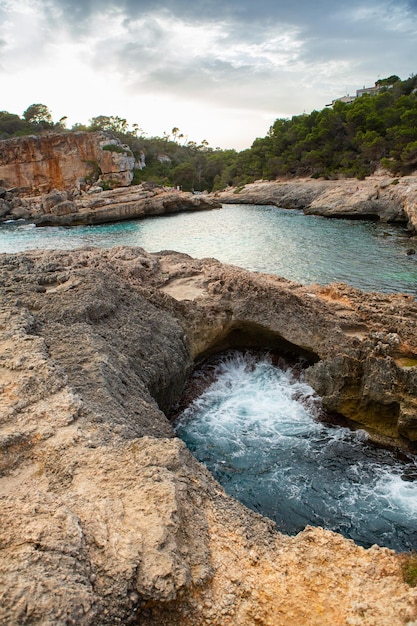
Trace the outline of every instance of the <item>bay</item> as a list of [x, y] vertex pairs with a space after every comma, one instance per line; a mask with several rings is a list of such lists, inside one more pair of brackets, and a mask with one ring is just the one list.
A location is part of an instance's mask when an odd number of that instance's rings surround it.
[[0, 252], [10, 253], [33, 249], [72, 249], [83, 246], [99, 246], [106, 247], [127, 245], [144, 247], [147, 251], [175, 250], [199, 258], [210, 257], [254, 271], [276, 274], [303, 284], [317, 283], [344, 282], [366, 291], [417, 293], [417, 255], [406, 255], [410, 240], [405, 229], [398, 226], [378, 223], [328, 219], [317, 216], [307, 216], [298, 210], [289, 210], [267, 206], [237, 205], [226, 205], [217, 210], [172, 215], [93, 226], [61, 227], [49, 227], [37, 228], [21, 221], [0, 225]]

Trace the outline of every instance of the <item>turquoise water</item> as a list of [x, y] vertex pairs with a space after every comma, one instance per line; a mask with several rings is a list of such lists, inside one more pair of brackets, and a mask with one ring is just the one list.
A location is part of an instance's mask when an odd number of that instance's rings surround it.
[[231, 353], [223, 357], [212, 360], [194, 376], [214, 380], [206, 389], [178, 418], [176, 431], [197, 458], [206, 465], [227, 492], [254, 510], [275, 520], [279, 531], [294, 535], [309, 524], [336, 531], [366, 547], [375, 543], [399, 551], [417, 549], [417, 464], [415, 458], [401, 459], [391, 451], [380, 449], [369, 444], [365, 433], [323, 423], [320, 400], [305, 382], [299, 370], [275, 367], [269, 358]]
[[[256, 364], [239, 356], [214, 365], [216, 382], [182, 415], [177, 431], [198, 458], [206, 464], [227, 491], [255, 510], [274, 519], [281, 530], [294, 534], [307, 524], [320, 525], [337, 531], [365, 546], [376, 543], [398, 550], [417, 549], [415, 521], [417, 514], [417, 469], [414, 459], [405, 464], [388, 451], [377, 450], [368, 444], [364, 433], [327, 425], [316, 420], [320, 412], [319, 400], [305, 383], [289, 371], [281, 371], [266, 360]], [[10, 253], [32, 249], [71, 249], [83, 246], [140, 246], [151, 252], [169, 249], [187, 253], [196, 257], [211, 257], [252, 270], [277, 274], [302, 283], [343, 281], [365, 290], [417, 293], [417, 256], [407, 256], [406, 250], [412, 246], [403, 229], [385, 224], [344, 220], [331, 220], [268, 206], [228, 205], [219, 210], [146, 219], [99, 226], [62, 228], [58, 227], [37, 228], [21, 221], [0, 226], [0, 252]]]
[[32, 225], [16, 222], [0, 226], [0, 252], [16, 252], [36, 248], [53, 248], [70, 249], [86, 245], [109, 247], [117, 245], [129, 245], [140, 246], [151, 252], [169, 249], [187, 253], [198, 258], [210, 257], [255, 271], [277, 274], [304, 284], [315, 282], [323, 284], [336, 281], [343, 281], [367, 291], [402, 292], [417, 293], [417, 256], [407, 256], [406, 251], [411, 246], [404, 230], [391, 225], [347, 220], [331, 220], [315, 216], [305, 216], [301, 211], [280, 209], [270, 206], [226, 205], [221, 209], [93, 226], [36, 228]]

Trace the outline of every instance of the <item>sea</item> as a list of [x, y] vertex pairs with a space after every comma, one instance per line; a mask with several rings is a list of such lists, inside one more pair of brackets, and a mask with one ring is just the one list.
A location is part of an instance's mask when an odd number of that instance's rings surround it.
[[[271, 518], [282, 532], [295, 534], [308, 525], [319, 525], [338, 532], [366, 547], [376, 544], [400, 551], [417, 550], [417, 465], [415, 456], [377, 447], [370, 442], [365, 432], [330, 423], [324, 419], [320, 399], [304, 380], [300, 364], [277, 364], [270, 354], [234, 353], [215, 356], [196, 371], [195, 376], [206, 376], [211, 382], [177, 418], [176, 432], [230, 494], [252, 509]], [[58, 227], [37, 227], [22, 220], [0, 225], [0, 253], [12, 253], [35, 249], [73, 249], [85, 246], [140, 246], [148, 251], [175, 250], [200, 258], [213, 258], [254, 271], [279, 275], [302, 284], [344, 282], [365, 291], [417, 294], [417, 254], [410, 254], [414, 244], [404, 226], [309, 216], [298, 210], [288, 210], [270, 206], [234, 204], [214, 210], [165, 216], [94, 226]]]

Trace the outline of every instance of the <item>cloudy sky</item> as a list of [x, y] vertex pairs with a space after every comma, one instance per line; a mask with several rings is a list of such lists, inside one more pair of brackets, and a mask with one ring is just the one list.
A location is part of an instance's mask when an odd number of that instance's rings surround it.
[[190, 140], [199, 142], [205, 138], [212, 147], [244, 149], [257, 137], [264, 136], [276, 118], [287, 117], [322, 108], [335, 97], [354, 93], [357, 88], [373, 85], [376, 79], [396, 74], [405, 79], [417, 71], [417, 0], [292, 0], [0, 0], [0, 109], [21, 115], [31, 103], [43, 103], [49, 107], [55, 121], [67, 115], [69, 127], [76, 122], [85, 123], [97, 115], [117, 115], [139, 125], [149, 136], [162, 135], [176, 126]]

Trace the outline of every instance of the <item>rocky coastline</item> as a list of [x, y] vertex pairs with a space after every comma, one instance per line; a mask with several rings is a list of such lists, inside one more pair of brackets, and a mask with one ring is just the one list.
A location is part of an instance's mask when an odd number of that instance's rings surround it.
[[313, 214], [331, 218], [340, 218], [378, 220], [382, 222], [406, 223], [411, 234], [417, 234], [417, 176], [394, 178], [384, 171], [360, 181], [355, 179], [323, 180], [303, 179], [280, 181], [260, 181], [235, 188], [228, 188], [220, 192], [215, 193], [214, 197], [223, 203], [268, 204], [290, 209], [302, 209], [305, 214]]
[[139, 248], [40, 251], [0, 256], [1, 306], [0, 342], [1, 402], [0, 439], [1, 454], [0, 493], [0, 624], [107, 625], [122, 624], [217, 625], [332, 626], [336, 625], [409, 626], [417, 621], [417, 591], [403, 581], [402, 556], [376, 545], [367, 551], [333, 532], [310, 526], [293, 538], [277, 533], [273, 523], [250, 511], [228, 496], [176, 437], [166, 416], [178, 398], [196, 360], [228, 347], [268, 347], [286, 354], [303, 354], [309, 362], [307, 377], [328, 406], [384, 442], [414, 450], [417, 439], [417, 304], [411, 295], [365, 294], [344, 284], [305, 287], [275, 276], [255, 274], [208, 259], [198, 260], [173, 252], [150, 254]]
[[142, 219], [150, 216], [163, 215], [187, 211], [208, 210], [221, 207], [220, 201], [202, 194], [197, 195], [170, 188], [145, 184], [106, 190], [96, 186], [83, 193], [65, 190], [61, 191], [55, 190], [46, 195], [27, 197], [15, 197], [13, 193], [4, 189], [0, 189], [0, 221], [23, 219], [38, 226], [58, 226], [95, 225], [133, 219]]
[[373, 175], [363, 180], [350, 179], [328, 180], [307, 178], [257, 182], [209, 194], [183, 193], [173, 188], [165, 188], [149, 183], [131, 186], [135, 168], [147, 167], [143, 159], [136, 160], [129, 146], [105, 132], [51, 132], [43, 135], [20, 137], [1, 141], [0, 160], [0, 222], [12, 219], [26, 219], [39, 226], [98, 224], [180, 211], [219, 208], [222, 203], [270, 204], [289, 209], [302, 209], [305, 213], [335, 218], [365, 219], [407, 224], [410, 234], [417, 234], [417, 176], [392, 177], [387, 171], [379, 170]]

